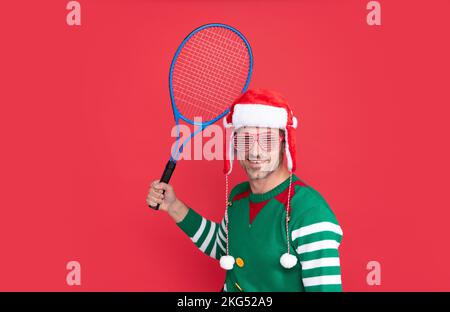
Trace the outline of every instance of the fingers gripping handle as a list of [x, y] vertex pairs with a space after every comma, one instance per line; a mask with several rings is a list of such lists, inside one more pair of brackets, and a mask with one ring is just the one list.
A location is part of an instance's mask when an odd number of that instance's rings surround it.
[[[174, 160], [169, 160], [167, 164], [160, 180], [160, 182], [168, 183], [169, 182], [176, 165], [176, 162], [172, 161]], [[149, 205], [149, 207], [155, 210], [159, 210], [159, 204], [158, 204], [154, 207], [153, 207]], [[165, 192], [166, 191], [163, 191], [163, 195]]]

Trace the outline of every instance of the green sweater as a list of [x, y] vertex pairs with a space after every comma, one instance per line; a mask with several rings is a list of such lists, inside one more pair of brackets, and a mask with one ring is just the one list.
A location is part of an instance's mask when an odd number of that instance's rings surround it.
[[[297, 265], [290, 269], [283, 268], [280, 263], [280, 255], [287, 252], [285, 218], [288, 193], [289, 178], [267, 193], [253, 195], [247, 181], [236, 185], [231, 192], [229, 198], [231, 205], [228, 210], [229, 218], [229, 253], [237, 260], [232, 270], [227, 271], [224, 287], [226, 291], [342, 291], [340, 265], [338, 248], [342, 238], [342, 231], [331, 209], [319, 193], [293, 175], [291, 194], [291, 216], [289, 224], [291, 251], [298, 259]], [[216, 223], [203, 217], [190, 207], [184, 219], [177, 224], [191, 239], [202, 252], [218, 260], [226, 253], [225, 220], [220, 223]]]

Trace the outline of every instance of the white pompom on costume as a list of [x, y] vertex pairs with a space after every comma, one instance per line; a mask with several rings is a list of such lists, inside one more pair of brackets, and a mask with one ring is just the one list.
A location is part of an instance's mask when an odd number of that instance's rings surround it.
[[235, 261], [234, 257], [229, 255], [225, 255], [220, 258], [220, 264], [221, 268], [226, 269], [224, 270], [229, 270], [233, 269], [233, 268]]
[[284, 268], [289, 269], [293, 267], [297, 264], [297, 257], [291, 254], [286, 253], [281, 256], [280, 261], [281, 264]]

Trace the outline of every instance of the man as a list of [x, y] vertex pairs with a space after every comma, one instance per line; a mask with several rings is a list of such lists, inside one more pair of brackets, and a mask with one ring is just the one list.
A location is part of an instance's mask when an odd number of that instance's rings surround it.
[[338, 248], [342, 239], [342, 231], [331, 209], [320, 194], [293, 174], [295, 170], [295, 131], [297, 121], [284, 98], [277, 93], [267, 90], [248, 90], [235, 101], [224, 121], [225, 128], [232, 128], [229, 150], [224, 149], [225, 157], [226, 190], [228, 195], [228, 176], [232, 170], [232, 161], [236, 155], [240, 164], [247, 174], [249, 180], [235, 186], [228, 197], [224, 218], [220, 224], [206, 219], [190, 208], [177, 198], [173, 189], [170, 185], [153, 181], [147, 199], [147, 204], [154, 206], [159, 203], [160, 209], [167, 212], [203, 253], [219, 260], [221, 267], [227, 270], [223, 291], [342, 291], [339, 253]]

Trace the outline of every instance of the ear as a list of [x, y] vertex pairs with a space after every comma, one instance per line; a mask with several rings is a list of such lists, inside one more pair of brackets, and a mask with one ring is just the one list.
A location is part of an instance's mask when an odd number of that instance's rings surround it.
[[285, 153], [286, 143], [285, 138], [284, 136], [283, 139], [281, 141], [280, 148], [283, 153], [284, 155]]
[[286, 163], [285, 162], [285, 155], [286, 157], [285, 148], [285, 141], [284, 139], [281, 141], [280, 148], [279, 156], [280, 160], [280, 164]]

